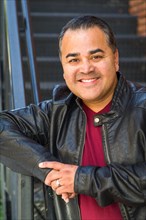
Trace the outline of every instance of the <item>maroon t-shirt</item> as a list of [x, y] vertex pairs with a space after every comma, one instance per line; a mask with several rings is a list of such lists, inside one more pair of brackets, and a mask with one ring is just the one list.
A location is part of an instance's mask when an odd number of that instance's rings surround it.
[[[106, 166], [102, 144], [101, 126], [94, 127], [93, 118], [96, 113], [83, 104], [83, 108], [85, 112], [87, 117], [86, 134], [85, 144], [83, 153], [82, 162], [82, 166], [99, 166], [101, 167]], [[81, 219], [84, 220], [122, 220], [121, 214], [120, 211], [118, 204], [115, 203], [105, 207], [100, 207], [94, 198], [84, 195], [80, 194], [79, 197], [79, 203], [81, 214]], [[99, 112], [97, 113], [105, 113], [109, 111], [110, 109], [110, 105], [109, 103], [106, 107]]]

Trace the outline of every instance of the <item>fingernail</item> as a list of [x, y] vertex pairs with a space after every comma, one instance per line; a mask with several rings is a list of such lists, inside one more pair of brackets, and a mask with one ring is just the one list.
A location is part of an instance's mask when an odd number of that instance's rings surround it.
[[64, 199], [64, 200], [67, 204], [69, 201], [68, 197], [67, 199]]
[[42, 167], [43, 166], [43, 162], [41, 162], [40, 164], [39, 162], [39, 167]]

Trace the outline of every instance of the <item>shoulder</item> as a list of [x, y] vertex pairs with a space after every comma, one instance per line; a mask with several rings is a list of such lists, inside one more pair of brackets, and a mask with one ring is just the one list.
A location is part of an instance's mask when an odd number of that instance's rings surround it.
[[73, 94], [65, 84], [63, 85], [58, 85], [54, 88], [52, 96], [52, 100], [53, 104], [66, 104], [68, 103], [73, 99], [71, 98], [75, 97]]
[[69, 103], [70, 103], [70, 99], [71, 101], [74, 96], [72, 93], [65, 84], [61, 85], [56, 85], [53, 90], [52, 93], [52, 97], [50, 99], [46, 100], [43, 101], [39, 103], [39, 107], [45, 111], [48, 112], [48, 108], [51, 112], [53, 106], [56, 105], [65, 105]]
[[142, 84], [129, 81], [127, 81], [129, 87], [132, 95], [132, 98], [135, 104], [141, 106], [145, 107], [146, 109], [146, 87], [143, 85]]

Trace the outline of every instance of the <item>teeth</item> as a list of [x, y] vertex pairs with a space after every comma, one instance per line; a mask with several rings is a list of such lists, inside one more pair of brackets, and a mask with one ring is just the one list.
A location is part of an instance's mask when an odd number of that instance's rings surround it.
[[84, 82], [91, 82], [95, 80], [96, 79], [84, 79], [80, 81]]

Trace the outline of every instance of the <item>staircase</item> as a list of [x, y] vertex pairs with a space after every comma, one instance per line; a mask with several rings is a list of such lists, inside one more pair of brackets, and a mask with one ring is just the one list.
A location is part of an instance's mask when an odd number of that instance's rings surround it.
[[[128, 12], [128, 0], [85, 0], [77, 0], [79, 1], [71, 0], [56, 0], [52, 1], [46, 0], [41, 1], [39, 0], [30, 0], [30, 7], [32, 23], [32, 26], [36, 48], [37, 63], [40, 81], [40, 85], [42, 97], [42, 100], [50, 98], [50, 94], [54, 86], [59, 83], [63, 83], [62, 70], [58, 55], [58, 35], [63, 25], [72, 18], [78, 15], [85, 14], [92, 14], [98, 16], [102, 18], [110, 24], [116, 36], [118, 46], [120, 54], [120, 71], [123, 72], [127, 79], [135, 81], [142, 83], [146, 83], [146, 38], [138, 36], [136, 32], [137, 17], [131, 16]], [[23, 43], [22, 46], [24, 66], [24, 75], [26, 82], [26, 88], [28, 89], [27, 96], [27, 103], [31, 102], [30, 97], [30, 88], [29, 79], [26, 54], [25, 49], [25, 41], [22, 34], [22, 39]]]

